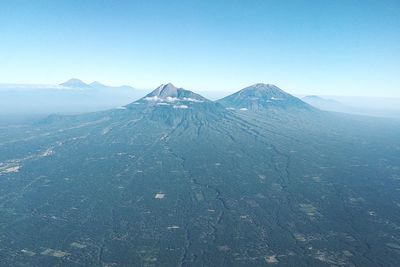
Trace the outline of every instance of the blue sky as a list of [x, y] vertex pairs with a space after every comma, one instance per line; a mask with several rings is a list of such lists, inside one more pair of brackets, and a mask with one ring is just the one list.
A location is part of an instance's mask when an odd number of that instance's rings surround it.
[[96, 80], [112, 85], [127, 84], [142, 88], [152, 88], [161, 83], [170, 82], [187, 89], [206, 91], [234, 91], [257, 82], [273, 83], [294, 94], [308, 93], [330, 95], [400, 96], [400, 1], [339, 0], [297, 1], [273, 0], [250, 0], [154, 1], [150, 0], [140, 1], [106, 0], [88, 1], [57, 0], [37, 1], [1, 0], [0, 8], [0, 83], [59, 83], [73, 77], [89, 82]]

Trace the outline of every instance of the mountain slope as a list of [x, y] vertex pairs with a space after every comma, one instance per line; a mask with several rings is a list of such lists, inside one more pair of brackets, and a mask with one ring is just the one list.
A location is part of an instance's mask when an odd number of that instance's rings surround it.
[[309, 116], [306, 124], [287, 118], [241, 115], [190, 91], [168, 84], [161, 86], [146, 96], [122, 108], [76, 116], [53, 116], [31, 128], [0, 131], [0, 258], [5, 266], [229, 266], [262, 266], [276, 263], [289, 266], [357, 265], [361, 266], [394, 265], [398, 262], [396, 222], [400, 215], [393, 212], [398, 202], [397, 181], [400, 160], [398, 155], [400, 126], [382, 123], [379, 131], [370, 130], [368, 123], [345, 117], [331, 117], [332, 123], [318, 119], [314, 122]]

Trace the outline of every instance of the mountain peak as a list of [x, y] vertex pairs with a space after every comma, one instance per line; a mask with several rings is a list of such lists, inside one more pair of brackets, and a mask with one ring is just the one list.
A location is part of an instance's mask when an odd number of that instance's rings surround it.
[[90, 83], [90, 86], [97, 87], [105, 87], [107, 86], [103, 84], [98, 81], [93, 81], [95, 82]]
[[74, 88], [90, 88], [90, 85], [89, 85], [85, 83], [81, 80], [79, 79], [73, 78], [65, 82], [60, 84], [62, 86]]
[[302, 100], [308, 103], [307, 101], [322, 101], [326, 102], [339, 103], [339, 102], [333, 99], [327, 98], [322, 97], [317, 95], [308, 95], [304, 97], [303, 96]]
[[158, 102], [196, 102], [198, 103], [203, 102], [208, 102], [209, 100], [205, 98], [200, 95], [188, 90], [174, 86], [172, 83], [162, 84], [150, 93], [143, 98], [138, 101], [141, 102], [147, 102], [151, 103]]
[[[166, 83], [168, 84], [163, 84], [158, 87], [151, 93], [153, 95], [151, 96], [156, 96], [161, 98], [170, 97], [177, 97], [178, 93], [178, 88], [171, 83]], [[185, 89], [180, 89], [183, 90]]]
[[287, 93], [278, 87], [272, 84], [258, 83], [247, 87], [241, 90], [218, 101], [220, 103], [228, 108], [243, 110], [251, 110], [280, 109], [297, 108], [308, 109], [311, 107], [299, 99]]
[[248, 92], [252, 91], [259, 92], [270, 92], [268, 93], [274, 92], [278, 92], [282, 94], [282, 93], [288, 95], [288, 94], [275, 85], [273, 84], [256, 83], [256, 84], [249, 86], [239, 91], [244, 92]]
[[273, 84], [257, 83], [253, 85], [252, 85], [246, 88], [264, 89], [268, 89], [269, 88], [274, 89], [278, 89], [280, 90], [277, 86]]
[[338, 101], [333, 99], [326, 98], [315, 95], [310, 95], [303, 97], [302, 100], [310, 105], [322, 110], [332, 111], [337, 112], [342, 112], [347, 109], [347, 107]]
[[137, 110], [140, 112], [150, 120], [162, 122], [168, 125], [177, 125], [181, 123], [188, 125], [192, 123], [196, 124], [219, 120], [224, 117], [227, 112], [224, 107], [214, 102], [207, 99], [200, 95], [188, 90], [174, 86], [172, 83], [160, 85], [154, 90], [142, 98], [124, 107], [129, 110]]

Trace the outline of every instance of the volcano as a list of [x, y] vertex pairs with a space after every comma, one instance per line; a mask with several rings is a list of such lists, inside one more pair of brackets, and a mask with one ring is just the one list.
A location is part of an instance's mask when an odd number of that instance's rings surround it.
[[230, 109], [259, 111], [290, 110], [312, 110], [313, 108], [298, 98], [291, 95], [282, 90], [275, 85], [269, 84], [258, 83], [243, 89], [218, 101], [220, 103]]

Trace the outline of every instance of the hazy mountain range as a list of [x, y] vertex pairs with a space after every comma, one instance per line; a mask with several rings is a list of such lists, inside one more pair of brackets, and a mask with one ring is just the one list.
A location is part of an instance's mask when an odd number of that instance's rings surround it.
[[272, 266], [396, 266], [400, 260], [400, 197], [399, 193], [400, 163], [400, 121], [348, 115], [320, 110], [272, 85], [254, 84], [218, 101], [212, 101], [194, 92], [167, 83], [129, 104], [105, 111], [70, 116], [52, 115], [32, 125], [0, 129], [0, 259], [5, 266]]
[[[0, 84], [0, 125], [5, 125], [27, 123], [44, 117], [50, 114], [76, 114], [103, 110], [125, 105], [138, 99], [144, 95], [146, 91], [134, 88], [126, 85], [118, 86], [113, 86], [105, 85], [97, 81], [90, 83], [86, 83], [78, 79], [71, 79], [63, 83], [56, 85], [32, 85], [10, 84]], [[400, 100], [379, 98], [343, 97], [336, 100], [318, 96], [306, 96], [301, 100], [317, 108], [330, 111], [362, 115], [400, 118]], [[201, 92], [213, 100], [216, 100], [227, 95], [227, 93], [221, 92], [206, 92]], [[278, 89], [277, 96], [266, 100], [272, 103], [279, 103], [279, 96]], [[249, 97], [249, 101], [253, 101], [257, 96]]]
[[329, 99], [314, 95], [309, 95], [311, 96], [306, 96], [302, 98], [303, 101], [318, 108], [325, 110], [335, 111], [340, 112], [341, 109], [342, 111], [345, 107], [343, 104], [338, 101], [331, 99]]
[[127, 86], [122, 86], [116, 87], [104, 85], [98, 82], [87, 84], [77, 79], [72, 79], [58, 85], [27, 85], [5, 84], [0, 85], [0, 123], [6, 124], [15, 124], [24, 123], [39, 119], [53, 113], [62, 114], [75, 114], [102, 110], [108, 109], [127, 104], [143, 95], [143, 91]]
[[379, 117], [383, 117], [400, 118], [400, 98], [369, 97], [332, 96], [324, 97], [312, 95], [310, 96], [306, 96], [301, 98], [303, 101], [320, 109], [329, 111], [353, 114], [371, 116]]
[[78, 79], [71, 79], [59, 85], [65, 88], [76, 89], [88, 89], [107, 90], [111, 89], [118, 90], [128, 90], [132, 91], [137, 90], [134, 88], [126, 85], [118, 86], [117, 87], [105, 85], [97, 81], [95, 81], [89, 84], [85, 83], [82, 81]]

